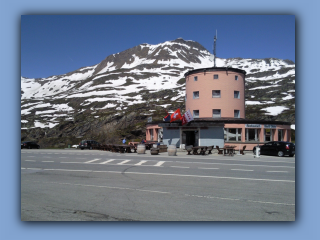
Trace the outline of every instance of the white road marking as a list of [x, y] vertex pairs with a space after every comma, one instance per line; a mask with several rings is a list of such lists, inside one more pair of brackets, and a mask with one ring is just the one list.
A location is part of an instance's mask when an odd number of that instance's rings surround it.
[[124, 164], [130, 161], [132, 160], [125, 160], [117, 164], [120, 165]]
[[[103, 188], [121, 190], [126, 190], [137, 191], [154, 193], [165, 194], [175, 194], [171, 192], [156, 191], [152, 190], [140, 189], [133, 188], [117, 187], [109, 186], [95, 185], [81, 184], [54, 182], [44, 182], [46, 183], [53, 184], [66, 185], [75, 186], [90, 187]], [[246, 199], [226, 198], [213, 196], [197, 195], [184, 194], [184, 196], [190, 197], [194, 197], [212, 199], [224, 200], [235, 201], [245, 201], [255, 203], [267, 204], [282, 205], [291, 206], [295, 206], [295, 204], [289, 203], [266, 202], [262, 201], [258, 201]], [[41, 181], [31, 181], [39, 183]]]
[[26, 161], [33, 162], [37, 162], [34, 160], [24, 160]]
[[171, 166], [169, 167], [182, 168], [188, 168], [190, 167], [178, 166]]
[[84, 163], [91, 163], [102, 159], [95, 159], [91, 160]]
[[101, 163], [99, 164], [104, 164], [114, 161], [116, 159], [111, 159], [106, 161]]
[[143, 165], [141, 164], [148, 162], [144, 160], [143, 160], [138, 163], [134, 165]]
[[230, 170], [237, 171], [253, 171], [255, 170], [242, 169], [232, 169]]
[[20, 169], [29, 170], [43, 170], [40, 168], [22, 168]]
[[34, 156], [25, 156], [28, 157], [36, 157]]
[[262, 165], [258, 165], [242, 164], [236, 164], [220, 163], [215, 163], [199, 162], [195, 162], [175, 161], [176, 163], [180, 162], [178, 163], [190, 163], [201, 164], [205, 164], [210, 165], [208, 164], [217, 165], [236, 166], [242, 166], [257, 167], [261, 167], [278, 168], [290, 168], [294, 169], [296, 167], [284, 166], [276, 166]]
[[164, 161], [159, 161], [158, 163], [153, 166], [155, 166], [159, 167], [166, 162]]
[[265, 172], [274, 173], [288, 173], [288, 171], [267, 171]]
[[269, 202], [259, 201], [251, 200], [247, 200], [243, 199], [243, 200], [240, 199], [226, 198], [219, 197], [209, 196], [193, 195], [185, 194], [185, 196], [197, 197], [202, 198], [216, 199], [223, 200], [240, 201], [246, 201], [256, 203], [269, 204], [282, 205], [286, 205], [293, 206], [296, 204], [284, 203]]
[[[205, 159], [217, 161], [231, 161], [248, 162], [256, 162], [263, 163], [261, 162], [274, 163], [286, 163], [295, 164], [295, 163], [294, 159], [293, 161], [275, 160], [263, 160], [260, 158], [259, 160], [251, 159], [253, 160], [247, 159], [243, 159], [235, 157], [231, 158], [224, 157], [222, 158], [208, 158], [205, 156], [202, 157]], [[187, 157], [188, 156], [187, 154], [185, 158], [184, 156], [177, 156], [174, 158], [181, 158], [185, 159], [186, 157], [189, 159], [196, 159], [191, 157]]]
[[[269, 179], [265, 179], [249, 178], [229, 177], [213, 176], [193, 175], [173, 174], [152, 173], [132, 172], [128, 172], [128, 171], [124, 173], [127, 174], [146, 175], [169, 176], [184, 177], [206, 178], [221, 179], [240, 180], [259, 181], [276, 182], [280, 182], [295, 183], [295, 181], [293, 180], [287, 180]], [[100, 173], [110, 173], [123, 174], [123, 172], [121, 171], [103, 171], [83, 170], [79, 170], [59, 169], [42, 169], [40, 170], [47, 171], [60, 171], [69, 172], [76, 171], [81, 172]], [[23, 168], [26, 169], [33, 169], [31, 168]]]
[[44, 162], [55, 162], [53, 161], [41, 161]]
[[68, 158], [66, 157], [58, 157], [61, 158]]
[[200, 168], [200, 167], [197, 169], [220, 169], [218, 168]]

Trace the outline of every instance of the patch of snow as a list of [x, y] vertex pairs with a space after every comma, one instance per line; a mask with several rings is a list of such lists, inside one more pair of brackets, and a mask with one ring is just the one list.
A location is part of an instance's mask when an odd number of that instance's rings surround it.
[[264, 89], [272, 87], [278, 87], [282, 85], [272, 85], [270, 86], [263, 86], [249, 89], [247, 90], [253, 90], [260, 89]]
[[248, 105], [256, 105], [271, 104], [275, 102], [269, 101], [262, 101], [264, 102], [256, 101], [246, 101], [245, 104]]
[[271, 115], [275, 116], [279, 114], [283, 111], [289, 108], [282, 106], [271, 106], [273, 107], [269, 107], [261, 109], [262, 110], [264, 110], [268, 112], [266, 115]]
[[289, 95], [283, 98], [281, 99], [283, 100], [287, 100], [295, 98], [291, 95]]

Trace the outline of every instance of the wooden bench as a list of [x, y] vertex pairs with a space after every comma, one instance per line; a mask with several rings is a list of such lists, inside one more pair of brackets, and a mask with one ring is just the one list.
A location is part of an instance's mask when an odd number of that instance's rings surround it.
[[214, 145], [210, 146], [207, 148], [208, 152], [208, 154], [212, 154], [212, 152], [210, 152], [214, 149]]
[[205, 155], [207, 150], [207, 147], [204, 147], [200, 149], [200, 153], [201, 155]]
[[188, 153], [187, 155], [191, 155], [191, 150], [192, 152], [193, 145], [189, 145], [185, 147], [187, 148], [186, 149]]
[[135, 144], [130, 146], [132, 150], [133, 148], [135, 154], [136, 152], [137, 154], [137, 145], [139, 144]]
[[159, 148], [151, 148], [150, 151], [151, 155], [158, 155], [159, 153]]
[[242, 147], [244, 148], [241, 150], [240, 149], [240, 154], [243, 155], [244, 155], [244, 150], [246, 149], [246, 145]]
[[219, 146], [216, 146], [217, 151], [218, 149], [218, 154], [223, 154], [224, 150], [224, 148], [219, 148]]

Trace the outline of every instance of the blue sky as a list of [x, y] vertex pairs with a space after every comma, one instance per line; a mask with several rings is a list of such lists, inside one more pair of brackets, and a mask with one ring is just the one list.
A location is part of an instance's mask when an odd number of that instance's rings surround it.
[[198, 42], [212, 53], [213, 49], [213, 40], [216, 30], [218, 31], [217, 56], [221, 58], [231, 58], [235, 57], [248, 58], [275, 58], [295, 60], [295, 15], [290, 15], [21, 15], [21, 76], [31, 78], [37, 78], [63, 74], [83, 67], [97, 64], [111, 54], [117, 53], [143, 43], [156, 44], [181, 37], [186, 40], [193, 40]]

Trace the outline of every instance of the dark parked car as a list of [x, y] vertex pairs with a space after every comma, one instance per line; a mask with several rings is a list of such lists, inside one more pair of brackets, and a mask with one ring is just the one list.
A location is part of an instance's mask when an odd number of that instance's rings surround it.
[[97, 147], [101, 144], [93, 140], [82, 140], [79, 144], [79, 148], [82, 150], [86, 148], [91, 150], [92, 149], [95, 147]]
[[25, 148], [32, 149], [30, 148], [35, 148], [39, 149], [40, 147], [37, 143], [28, 141], [26, 142], [21, 143], [21, 149]]
[[[274, 142], [269, 142], [261, 146], [260, 147], [260, 154], [263, 155], [276, 155], [280, 157], [282, 157], [286, 155], [288, 155], [292, 158], [295, 154], [295, 144], [291, 143], [292, 142], [276, 141], [272, 141]], [[256, 154], [256, 147], [253, 148], [253, 153]]]

